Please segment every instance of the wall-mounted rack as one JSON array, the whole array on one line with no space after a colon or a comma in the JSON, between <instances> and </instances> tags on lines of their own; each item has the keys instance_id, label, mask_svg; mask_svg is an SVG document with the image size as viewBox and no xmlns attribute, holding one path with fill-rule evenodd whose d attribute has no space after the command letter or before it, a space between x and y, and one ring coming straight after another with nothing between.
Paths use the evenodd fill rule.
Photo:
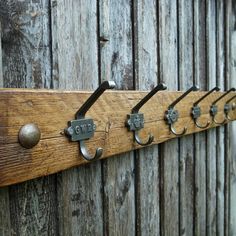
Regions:
<instances>
[{"instance_id":1,"label":"wall-mounted rack","mask_svg":"<svg viewBox=\"0 0 236 236\"><path fill-rule=\"evenodd\" d=\"M224 124L236 119L236 98L234 88L226 92L220 92L218 88L214 88L210 91L201 91L195 86L184 92L160 91L166 89L165 85L161 84L154 88L150 93L138 91L104 91L107 89L114 88L115 84L111 81L105 81L95 92L85 91L65 91L10 89L0 89L0 186L4 186L51 174L71 167L80 165L92 160L100 158L107 158L117 154L164 142L170 139L198 132Z\"/></svg>"}]
</instances>

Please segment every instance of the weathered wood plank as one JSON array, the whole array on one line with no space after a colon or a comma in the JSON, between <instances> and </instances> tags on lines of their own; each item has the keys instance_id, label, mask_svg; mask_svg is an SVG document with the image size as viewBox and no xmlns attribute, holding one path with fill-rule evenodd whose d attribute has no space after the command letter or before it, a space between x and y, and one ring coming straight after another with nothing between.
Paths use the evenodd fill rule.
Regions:
<instances>
[{"instance_id":1,"label":"weathered wood plank","mask_svg":"<svg viewBox=\"0 0 236 236\"><path fill-rule=\"evenodd\" d=\"M216 131L216 142L223 145L216 145L216 210L216 231L217 235L224 235L224 200L225 202L224 195L224 186L225 180L224 176L225 166L225 147L224 143L225 135L225 131L224 127L219 127ZM216 2L216 67L217 85L222 89L226 89L225 82L225 43L224 38L225 40L224 29L225 24L224 21L224 1L218 0Z\"/></svg>"},{"instance_id":2,"label":"weathered wood plank","mask_svg":"<svg viewBox=\"0 0 236 236\"><path fill-rule=\"evenodd\" d=\"M3 58L3 85L6 87L22 87L35 88L50 87L51 75L50 50L49 8L48 1L42 0L36 2L26 0L22 1L0 1L0 15L2 23L3 37L2 35ZM54 184L55 178L52 176L13 186L9 188L11 225L11 235L53 235L57 234L57 224L55 200L55 188Z\"/></svg>"},{"instance_id":3,"label":"weathered wood plank","mask_svg":"<svg viewBox=\"0 0 236 236\"><path fill-rule=\"evenodd\" d=\"M0 235L5 236L10 236L11 234L10 212L9 197L9 193L8 188L1 188L0 191ZM2 56L1 33L2 35L1 28L1 21L0 23L0 88L3 87L3 83L2 64Z\"/></svg>"},{"instance_id":4,"label":"weathered wood plank","mask_svg":"<svg viewBox=\"0 0 236 236\"><path fill-rule=\"evenodd\" d=\"M235 122L233 123L231 127L230 138L230 142L231 152L229 152L230 158L230 167L229 171L230 175L230 190L229 209L229 235L235 235L236 233L236 203L235 199L236 193L236 152L235 148L236 144L236 126ZM236 86L236 82L235 78L236 74L236 30L235 26L236 22L236 2L232 0L232 11L230 11L230 20L231 18L230 27L230 51L230 56L229 60L230 70L231 84L231 86Z\"/></svg>"},{"instance_id":5,"label":"weathered wood plank","mask_svg":"<svg viewBox=\"0 0 236 236\"><path fill-rule=\"evenodd\" d=\"M0 40L0 88L4 87L3 86L3 79L2 64L2 45L1 41L3 40ZM0 39L2 39L2 32L1 21L0 22ZM1 20L1 17L0 19Z\"/></svg>"},{"instance_id":6,"label":"weathered wood plank","mask_svg":"<svg viewBox=\"0 0 236 236\"><path fill-rule=\"evenodd\" d=\"M232 153L233 141L231 144L231 135L233 135L234 130L232 129L232 125L227 125L225 129L225 157L226 155L225 164L225 178L224 191L225 189L224 196L225 200L224 209L224 222L225 228L224 226L225 232L224 231L225 236L231 235L230 234L230 180L230 173L231 169L230 168L232 157ZM226 83L225 85L227 89L234 85L233 82L234 81L231 77L231 69L233 65L231 61L231 53L232 47L231 38L231 34L233 31L235 18L232 11L232 1L230 0L225 3L224 15L225 13L225 79ZM233 137L232 141L235 138Z\"/></svg>"},{"instance_id":7,"label":"weathered wood plank","mask_svg":"<svg viewBox=\"0 0 236 236\"><path fill-rule=\"evenodd\" d=\"M161 148L160 165L161 174L160 181L160 189L161 193L160 206L160 219L161 235L179 235L179 186L178 188L179 180L179 172L178 170L179 162L178 158L179 146L178 140L174 140L164 144ZM176 1L160 0L158 9L159 27L159 74L160 80L165 82L170 89L174 90L178 90L178 72L177 49L178 45L177 30L177 8Z\"/></svg>"},{"instance_id":8,"label":"weathered wood plank","mask_svg":"<svg viewBox=\"0 0 236 236\"><path fill-rule=\"evenodd\" d=\"M193 225L194 195L194 168L193 135L189 135L191 136L181 138L179 141L180 142L179 149L179 204L180 207L179 212L179 235L193 235ZM191 1L186 0L178 1L178 20L179 52L178 61L179 75L179 86L181 90L186 90L193 86L193 15L193 6Z\"/></svg>"},{"instance_id":9,"label":"weathered wood plank","mask_svg":"<svg viewBox=\"0 0 236 236\"><path fill-rule=\"evenodd\" d=\"M202 132L195 134L195 150L194 154L195 176L195 181L194 196L195 200L194 219L194 235L206 235L206 133ZM205 1L194 1L194 79L195 83L199 85L200 89L205 90L207 86L206 71L206 25L205 19L206 15L205 6Z\"/></svg>"},{"instance_id":10,"label":"weathered wood plank","mask_svg":"<svg viewBox=\"0 0 236 236\"><path fill-rule=\"evenodd\" d=\"M116 1L107 0L103 1L99 1L100 12L100 16L99 20L101 45L100 49L101 57L101 80L109 80L111 79L115 81L119 89L133 89L133 69L132 46L132 35L131 6L131 1L127 0L118 0ZM133 152L121 156L121 158L117 157L106 161L103 164L104 198L104 235L135 235L135 205L134 172L134 157Z\"/></svg>"},{"instance_id":11,"label":"weathered wood plank","mask_svg":"<svg viewBox=\"0 0 236 236\"><path fill-rule=\"evenodd\" d=\"M50 43L49 14L48 9L49 9L48 0L40 0L36 2L32 2L28 0L24 0L22 1L0 1L0 13L3 35L2 33L3 56L3 67L4 87L10 87L45 88L50 88L51 78Z\"/></svg>"},{"instance_id":12,"label":"weathered wood plank","mask_svg":"<svg viewBox=\"0 0 236 236\"><path fill-rule=\"evenodd\" d=\"M137 235L160 235L160 220L159 203L160 199L159 194L159 155L158 146L154 145L154 146L142 149L138 152L136 152L136 161L135 165L136 173L135 177L136 181L136 231ZM148 0L142 1L134 2L133 8L134 18L134 29L135 69L136 89L141 89L152 90L157 83L157 77L158 73L157 62L158 58L157 51L157 0Z\"/></svg>"},{"instance_id":13,"label":"weathered wood plank","mask_svg":"<svg viewBox=\"0 0 236 236\"><path fill-rule=\"evenodd\" d=\"M67 1L59 0L57 1L52 1L52 25L53 55L53 80L54 88L67 89L74 90L80 88L94 90L98 85L98 66L97 7L96 1ZM64 172L58 175L57 190L59 209L59 235L103 235L103 212L101 188L102 188L101 165L100 161L90 165L72 169ZM72 157L70 152L61 151L59 155L66 152L66 159ZM78 144L76 144L75 149L78 156Z\"/></svg>"},{"instance_id":14,"label":"weathered wood plank","mask_svg":"<svg viewBox=\"0 0 236 236\"><path fill-rule=\"evenodd\" d=\"M206 212L207 217L206 221L207 225L207 229L206 234L210 236L212 235L216 235L216 130L209 130L207 134L207 156L206 165L207 171L206 175L207 179L207 214ZM216 8L215 1L211 0L206 0L206 33L207 39L206 37L207 49L207 72L208 90L216 85L216 25L215 21L216 17Z\"/></svg>"}]
</instances>

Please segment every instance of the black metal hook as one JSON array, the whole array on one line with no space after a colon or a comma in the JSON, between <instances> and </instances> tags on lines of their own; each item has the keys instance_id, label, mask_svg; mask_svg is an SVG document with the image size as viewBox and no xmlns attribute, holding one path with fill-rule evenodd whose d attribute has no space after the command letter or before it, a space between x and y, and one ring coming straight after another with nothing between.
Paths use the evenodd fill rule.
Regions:
<instances>
[{"instance_id":1,"label":"black metal hook","mask_svg":"<svg viewBox=\"0 0 236 236\"><path fill-rule=\"evenodd\" d=\"M154 95L160 90L164 90L167 88L165 84L164 83L160 83L150 92L136 105L132 108L131 112L132 113L127 115L128 120L127 118L126 126L127 126L129 131L133 131L134 135L134 139L139 145L144 146L148 145L152 143L154 139L154 136L151 134L149 134L148 139L146 142L142 142L138 134L139 130L143 128L144 126L144 115L143 113L139 113L139 109Z\"/></svg>"},{"instance_id":2,"label":"black metal hook","mask_svg":"<svg viewBox=\"0 0 236 236\"><path fill-rule=\"evenodd\" d=\"M69 121L68 124L69 127L65 130L66 135L70 138L71 141L79 141L80 152L87 161L90 161L95 160L101 157L104 150L100 147L96 149L96 153L93 157L88 153L84 140L90 139L90 138L94 136L94 132L96 128L93 119L89 118L85 118L85 114L102 94L106 89L112 89L116 86L114 81L104 81L94 92L81 107L81 108L77 111L75 116L76 120Z\"/></svg>"},{"instance_id":3,"label":"black metal hook","mask_svg":"<svg viewBox=\"0 0 236 236\"><path fill-rule=\"evenodd\" d=\"M203 125L198 122L198 120L201 115L201 109L199 105L198 104L204 99L208 96L215 91L219 91L220 89L219 87L215 87L212 89L203 96L193 104L192 110L191 114L195 124L198 128L204 129L208 127L212 122L208 121Z\"/></svg>"},{"instance_id":4,"label":"black metal hook","mask_svg":"<svg viewBox=\"0 0 236 236\"><path fill-rule=\"evenodd\" d=\"M224 108L225 118L230 121L232 121L235 119L230 118L229 113L231 110L235 110L236 108L236 104L229 104L232 100L236 99L236 95L235 95L232 97L227 101L226 102Z\"/></svg>"},{"instance_id":5,"label":"black metal hook","mask_svg":"<svg viewBox=\"0 0 236 236\"><path fill-rule=\"evenodd\" d=\"M184 135L187 131L187 127L183 127L185 128L179 133L174 129L173 124L178 121L179 115L178 110L174 109L175 105L178 103L191 92L193 91L197 91L199 90L198 86L194 85L173 102L169 105L168 109L165 113L165 118L166 122L169 126L170 131L177 136L179 136Z\"/></svg>"},{"instance_id":6,"label":"black metal hook","mask_svg":"<svg viewBox=\"0 0 236 236\"><path fill-rule=\"evenodd\" d=\"M231 92L236 90L235 88L232 88L230 89L225 93L215 100L212 104L210 108L210 115L212 116L212 120L215 124L222 125L226 122L227 122L227 120L224 116L224 120L221 122L216 121L216 119L215 118L218 112L218 106L216 104L227 95Z\"/></svg>"}]
</instances>

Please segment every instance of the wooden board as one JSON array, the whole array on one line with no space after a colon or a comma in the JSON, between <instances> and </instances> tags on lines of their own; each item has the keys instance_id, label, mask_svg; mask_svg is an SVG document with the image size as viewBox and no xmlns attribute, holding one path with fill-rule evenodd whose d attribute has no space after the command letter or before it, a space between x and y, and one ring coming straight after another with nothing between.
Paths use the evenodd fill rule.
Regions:
<instances>
[{"instance_id":1,"label":"wooden board","mask_svg":"<svg viewBox=\"0 0 236 236\"><path fill-rule=\"evenodd\" d=\"M1 39L2 45L3 80L0 82L4 87L19 88L52 88L51 77L51 73L52 69L51 65L50 22L50 2L45 0L32 1L30 0L23 0L21 1L0 1L0 19L2 27L2 35ZM57 235L57 213L55 175L40 178L7 188L1 190L1 200L0 207L3 211L4 217L5 229L3 235Z\"/></svg>"},{"instance_id":2,"label":"wooden board","mask_svg":"<svg viewBox=\"0 0 236 236\"><path fill-rule=\"evenodd\" d=\"M206 186L206 192L207 196L206 201L206 234L210 236L211 235L216 235L216 175L216 130L209 130L207 133L207 143L206 150L207 154L206 163L206 179L207 177ZM216 86L216 24L214 23L216 18L216 8L215 1L210 0L206 0L206 28L207 64L207 73L208 89L212 87Z\"/></svg>"},{"instance_id":3,"label":"wooden board","mask_svg":"<svg viewBox=\"0 0 236 236\"><path fill-rule=\"evenodd\" d=\"M67 121L74 119L74 115L78 109L92 92L77 92L35 91L0 90L0 128L1 134L0 138L1 168L1 174L0 185L2 186L53 173L77 165L85 163L78 150L78 143L74 142L69 142L63 131L67 126ZM133 141L133 134L126 129L125 125L126 117L132 108L147 92L134 92L116 91L114 92L105 92L94 105L86 115L93 118L97 127L94 138L92 138L86 143L90 152L94 152L96 147L104 147L104 152L103 157L106 157L136 149L141 147ZM140 131L140 137L145 139L150 131L155 138L153 144L160 143L175 137L169 130L163 119L164 113L170 103L183 93L180 92L159 92L141 110L145 115L145 128ZM181 130L186 125L188 128L187 134L201 131L194 124L190 116L190 112L192 103L202 96L205 92L193 92L176 107L179 111L180 117L175 126L177 130ZM32 149L25 149L20 146L18 142L18 133L21 126L32 122L37 124L41 131L42 135L40 143ZM209 119L209 105L222 93L218 92L206 99L201 103L202 111L202 119ZM219 103L219 113L217 117L220 121L223 116L223 110L224 100ZM69 157L65 157L63 153L67 153Z\"/></svg>"},{"instance_id":4,"label":"wooden board","mask_svg":"<svg viewBox=\"0 0 236 236\"><path fill-rule=\"evenodd\" d=\"M136 187L136 235L160 235L160 198L159 183L160 185L159 176L160 176L159 169L159 145L154 145L138 150L135 154L135 167L136 173L135 177ZM158 39L157 35L158 29L158 18L157 14L158 10L158 4L156 0L146 0L144 1L134 1L133 9L134 15L134 46L135 50L134 53L136 58L135 63L135 83L136 89L143 90L149 90L154 88L155 84L159 81L158 76L159 65L158 62Z\"/></svg>"},{"instance_id":5,"label":"wooden board","mask_svg":"<svg viewBox=\"0 0 236 236\"><path fill-rule=\"evenodd\" d=\"M160 235L171 235L175 236L179 235L179 140L175 139L160 145L160 153L159 162L160 166L159 170L160 174ZM158 2L158 37L159 43L158 47L159 61L159 71L158 76L161 81L165 81L169 89L174 90L178 90L179 86L178 65L178 15L177 11L178 7L177 1L162 0Z\"/></svg>"},{"instance_id":6,"label":"wooden board","mask_svg":"<svg viewBox=\"0 0 236 236\"><path fill-rule=\"evenodd\" d=\"M52 18L52 33L53 77L53 89L65 89L69 90L88 89L93 90L99 85L99 68L98 63L99 59L98 50L98 27L97 23L99 10L96 1L91 0L81 1L74 1L52 0L52 10L51 14ZM103 235L103 203L101 162L96 162L86 166L81 166L77 168L72 168L58 174L56 179L58 208L58 219L59 235ZM65 158L69 157L70 153L65 153Z\"/></svg>"},{"instance_id":7,"label":"wooden board","mask_svg":"<svg viewBox=\"0 0 236 236\"><path fill-rule=\"evenodd\" d=\"M195 174L194 183L195 186L194 189L194 235L206 235L206 172L206 131L195 134L194 159L194 170ZM206 20L205 1L194 1L194 56L194 75L195 83L200 85L200 89L205 90L207 86L206 69L206 60L207 62L206 53L206 26Z\"/></svg>"}]
</instances>

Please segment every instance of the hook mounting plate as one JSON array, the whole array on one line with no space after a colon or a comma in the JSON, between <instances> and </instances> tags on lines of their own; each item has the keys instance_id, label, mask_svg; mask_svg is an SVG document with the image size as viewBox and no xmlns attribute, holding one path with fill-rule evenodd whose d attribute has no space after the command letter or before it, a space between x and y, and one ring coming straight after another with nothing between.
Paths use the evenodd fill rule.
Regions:
<instances>
[{"instance_id":1,"label":"hook mounting plate","mask_svg":"<svg viewBox=\"0 0 236 236\"><path fill-rule=\"evenodd\" d=\"M210 109L210 113L213 117L214 116L218 113L218 109L217 105L212 105Z\"/></svg>"},{"instance_id":2,"label":"hook mounting plate","mask_svg":"<svg viewBox=\"0 0 236 236\"><path fill-rule=\"evenodd\" d=\"M196 105L192 107L192 115L193 119L197 119L198 118L201 116L201 108L198 106Z\"/></svg>"},{"instance_id":3,"label":"hook mounting plate","mask_svg":"<svg viewBox=\"0 0 236 236\"><path fill-rule=\"evenodd\" d=\"M173 108L169 108L165 113L165 119L167 123L167 124L171 125L169 124L174 124L176 121L177 123L177 121L179 117L179 115L178 111Z\"/></svg>"},{"instance_id":4,"label":"hook mounting plate","mask_svg":"<svg viewBox=\"0 0 236 236\"><path fill-rule=\"evenodd\" d=\"M73 120L68 122L68 127L69 128L65 129L66 134L69 136L70 140L75 142L76 141L85 140L89 139L94 136L94 133L96 129L96 125L94 123L93 119L89 118L82 118L84 119Z\"/></svg>"},{"instance_id":5,"label":"hook mounting plate","mask_svg":"<svg viewBox=\"0 0 236 236\"><path fill-rule=\"evenodd\" d=\"M126 126L127 125L129 131L137 131L143 128L144 126L144 114L142 113L131 113L133 114L128 114L127 117L128 118L127 122Z\"/></svg>"}]
</instances>

